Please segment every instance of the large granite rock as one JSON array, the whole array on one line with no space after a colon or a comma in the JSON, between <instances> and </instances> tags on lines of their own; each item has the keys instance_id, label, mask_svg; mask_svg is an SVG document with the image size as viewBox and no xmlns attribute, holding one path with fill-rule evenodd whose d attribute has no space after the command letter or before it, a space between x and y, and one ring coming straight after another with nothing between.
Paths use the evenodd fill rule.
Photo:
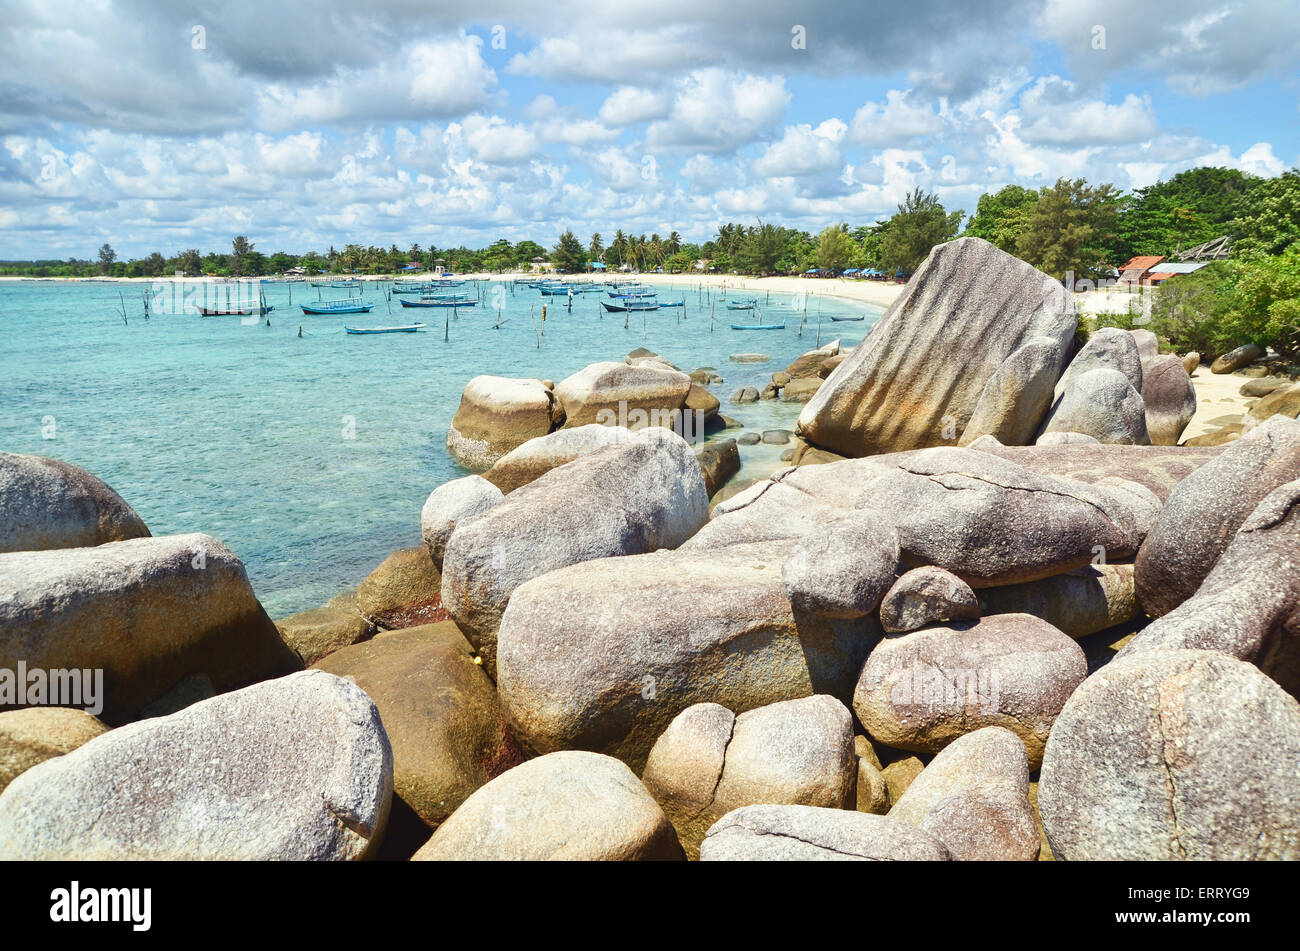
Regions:
<instances>
[{"instance_id":1,"label":"large granite rock","mask_svg":"<svg viewBox=\"0 0 1300 951\"><path fill-rule=\"evenodd\" d=\"M976 619L981 615L977 599L969 585L951 573L933 566L923 566L906 572L888 589L880 604L880 613L883 630L888 633L901 633L921 628L932 623L956 620Z\"/></svg>"},{"instance_id":2,"label":"large granite rock","mask_svg":"<svg viewBox=\"0 0 1300 951\"><path fill-rule=\"evenodd\" d=\"M1253 420L1266 420L1276 415L1294 419L1300 416L1300 384L1296 384L1286 388L1278 389L1260 399L1250 406L1248 414Z\"/></svg>"},{"instance_id":3,"label":"large granite rock","mask_svg":"<svg viewBox=\"0 0 1300 951\"><path fill-rule=\"evenodd\" d=\"M1137 347L1139 357L1142 362L1144 373L1148 361L1155 359L1159 354L1159 343L1157 335L1147 329L1135 329L1129 331Z\"/></svg>"},{"instance_id":4,"label":"large granite rock","mask_svg":"<svg viewBox=\"0 0 1300 951\"><path fill-rule=\"evenodd\" d=\"M392 795L392 753L375 705L356 685L320 671L304 671L207 700L174 714L123 726L23 773L0 796L0 860L306 860L367 858L382 840Z\"/></svg>"},{"instance_id":5,"label":"large granite rock","mask_svg":"<svg viewBox=\"0 0 1300 951\"><path fill-rule=\"evenodd\" d=\"M1182 433L1196 413L1198 396L1181 359L1172 353L1151 358L1144 366L1141 395L1145 406L1147 428L1152 445L1177 445Z\"/></svg>"},{"instance_id":6,"label":"large granite rock","mask_svg":"<svg viewBox=\"0 0 1300 951\"><path fill-rule=\"evenodd\" d=\"M938 752L958 737L985 726L1006 726L1025 743L1032 769L1037 767L1052 724L1069 696L1088 674L1084 655L1077 643L1052 626L1030 615L1008 614L938 626L882 639L863 666L854 694L852 707L872 738L893 748L923 752Z\"/></svg>"},{"instance_id":7,"label":"large granite rock","mask_svg":"<svg viewBox=\"0 0 1300 951\"><path fill-rule=\"evenodd\" d=\"M1103 553L1109 561L1133 555L1159 509L1157 496L1136 483L1119 480L1104 481L1096 485L1036 473L987 451L951 448L926 450L898 463L894 470L872 482L862 516L896 526L903 566L933 565L946 569L976 588L1033 580L1080 567Z\"/></svg>"},{"instance_id":8,"label":"large granite rock","mask_svg":"<svg viewBox=\"0 0 1300 951\"><path fill-rule=\"evenodd\" d=\"M532 439L503 456L482 477L504 493L508 493L535 480L549 471L606 446L625 441L632 433L622 426L592 423L571 429L567 428Z\"/></svg>"},{"instance_id":9,"label":"large granite rock","mask_svg":"<svg viewBox=\"0 0 1300 951\"><path fill-rule=\"evenodd\" d=\"M1034 615L1076 639L1131 621L1138 615L1138 609L1134 589L1134 566L1130 563L1092 564L1057 575L1025 583L981 589L978 596L981 612L986 615L1021 613Z\"/></svg>"},{"instance_id":10,"label":"large granite rock","mask_svg":"<svg viewBox=\"0 0 1300 951\"><path fill-rule=\"evenodd\" d=\"M522 761L522 755L505 728L495 690L462 634L449 621L380 634L370 641L338 651L316 665L320 669L355 682L374 702L392 746L394 795L423 822L423 829L390 829L390 837L400 831L415 839L406 854L415 850L470 794L493 778Z\"/></svg>"},{"instance_id":11,"label":"large granite rock","mask_svg":"<svg viewBox=\"0 0 1300 951\"><path fill-rule=\"evenodd\" d=\"M0 668L15 669L20 660L30 669L103 669L103 720L116 725L131 719L186 678L202 674L221 692L300 669L303 663L285 643L255 597L240 559L216 539L202 533L112 542L97 547L0 554Z\"/></svg>"},{"instance_id":12,"label":"large granite rock","mask_svg":"<svg viewBox=\"0 0 1300 951\"><path fill-rule=\"evenodd\" d=\"M1011 355L1033 338L1044 337L1059 343L1063 359L1078 325L1073 303L1061 283L979 238L964 238L936 246L865 340L827 379L799 416L799 432L811 443L850 457L952 443L964 432L990 379Z\"/></svg>"},{"instance_id":13,"label":"large granite rock","mask_svg":"<svg viewBox=\"0 0 1300 951\"><path fill-rule=\"evenodd\" d=\"M833 697L819 695L767 705L735 716L717 703L696 704L680 713L653 745L641 779L667 813L689 858L696 858L708 828L729 811L750 804L799 804L850 809L854 798L857 761L854 750L852 717L846 707Z\"/></svg>"},{"instance_id":14,"label":"large granite rock","mask_svg":"<svg viewBox=\"0 0 1300 951\"><path fill-rule=\"evenodd\" d=\"M393 552L363 580L357 591L357 607L361 616L372 625L382 629L392 629L416 626L445 618L441 611L441 574L426 546L420 546Z\"/></svg>"},{"instance_id":15,"label":"large granite rock","mask_svg":"<svg viewBox=\"0 0 1300 951\"><path fill-rule=\"evenodd\" d=\"M969 421L961 435L960 446L969 445L982 436L989 435L1005 445L1025 445L1031 443L1053 401L1055 384L1063 361L1062 345L1059 339L1043 337L1030 339L1005 359L985 385Z\"/></svg>"},{"instance_id":16,"label":"large granite rock","mask_svg":"<svg viewBox=\"0 0 1300 951\"><path fill-rule=\"evenodd\" d=\"M1131 332L1114 327L1105 327L1097 329L1075 356L1057 382L1054 395L1058 399L1085 374L1098 369L1108 369L1121 373L1136 392L1141 393L1143 386L1143 366L1136 339Z\"/></svg>"},{"instance_id":17,"label":"large granite rock","mask_svg":"<svg viewBox=\"0 0 1300 951\"><path fill-rule=\"evenodd\" d=\"M951 858L943 843L932 835L908 824L882 816L853 811L802 805L752 805L728 813L711 828L701 847L700 858L705 861L943 861Z\"/></svg>"},{"instance_id":18,"label":"large granite rock","mask_svg":"<svg viewBox=\"0 0 1300 951\"><path fill-rule=\"evenodd\" d=\"M1246 366L1263 356L1265 352L1262 348L1254 344L1248 344L1237 348L1217 358L1211 365L1211 372L1215 374L1224 374L1233 372Z\"/></svg>"},{"instance_id":19,"label":"large granite rock","mask_svg":"<svg viewBox=\"0 0 1300 951\"><path fill-rule=\"evenodd\" d=\"M583 861L680 860L683 855L671 824L649 792L625 764L607 756L581 751L562 751L530 760L502 774L472 794L415 855L415 860L450 861L529 861L550 860Z\"/></svg>"},{"instance_id":20,"label":"large granite rock","mask_svg":"<svg viewBox=\"0 0 1300 951\"><path fill-rule=\"evenodd\" d=\"M458 525L484 513L499 503L504 497L501 489L479 476L471 475L445 483L434 490L424 504L421 514L421 533L436 568L441 571L447 541Z\"/></svg>"},{"instance_id":21,"label":"large granite rock","mask_svg":"<svg viewBox=\"0 0 1300 951\"><path fill-rule=\"evenodd\" d=\"M1272 489L1300 477L1300 423L1282 418L1266 422L1220 451L1219 455L1183 480L1168 499L1136 558L1135 585L1140 606L1152 617L1163 616L1193 595L1252 510Z\"/></svg>"},{"instance_id":22,"label":"large granite rock","mask_svg":"<svg viewBox=\"0 0 1300 951\"><path fill-rule=\"evenodd\" d=\"M557 413L552 392L541 381L481 375L471 379L463 391L461 401L448 430L446 446L453 458L468 469L481 472L491 467L499 458L528 440L551 432Z\"/></svg>"},{"instance_id":23,"label":"large granite rock","mask_svg":"<svg viewBox=\"0 0 1300 951\"><path fill-rule=\"evenodd\" d=\"M0 553L84 547L148 536L150 532L134 510L107 484L85 470L65 462L47 457L0 452Z\"/></svg>"},{"instance_id":24,"label":"large granite rock","mask_svg":"<svg viewBox=\"0 0 1300 951\"><path fill-rule=\"evenodd\" d=\"M663 552L585 562L538 577L516 589L500 625L497 681L504 712L522 742L536 752L582 747L618 756L639 770L653 743L680 712L695 703L714 702L738 713L779 701L825 693L846 700L877 630L872 619L837 621L793 612L781 582L781 556L765 544L716 550Z\"/></svg>"},{"instance_id":25,"label":"large granite rock","mask_svg":"<svg viewBox=\"0 0 1300 951\"><path fill-rule=\"evenodd\" d=\"M675 434L658 427L579 458L510 493L503 502L455 530L445 548L442 590L443 605L482 655L490 674L495 673L497 628L513 591L526 581L556 569L597 558L636 554L680 546L708 520L708 497L699 465L686 442Z\"/></svg>"},{"instance_id":26,"label":"large granite rock","mask_svg":"<svg viewBox=\"0 0 1300 951\"><path fill-rule=\"evenodd\" d=\"M696 449L695 453L705 480L706 490L711 499L740 469L740 457L736 439L727 439L709 443Z\"/></svg>"},{"instance_id":27,"label":"large granite rock","mask_svg":"<svg viewBox=\"0 0 1300 951\"><path fill-rule=\"evenodd\" d=\"M1054 856L1069 860L1204 860L1227 861L1300 858L1300 704L1250 664L1214 652L1159 649L1117 659L1089 678L1067 703L1049 738L1039 782L1039 810Z\"/></svg>"},{"instance_id":28,"label":"large granite rock","mask_svg":"<svg viewBox=\"0 0 1300 951\"><path fill-rule=\"evenodd\" d=\"M911 784L889 812L888 817L914 825L941 840L955 860L1033 861L1038 858L1040 847L1038 824L1029 802L1029 767L1024 745L1013 732L997 726L980 729L959 738L940 752Z\"/></svg>"},{"instance_id":29,"label":"large granite rock","mask_svg":"<svg viewBox=\"0 0 1300 951\"><path fill-rule=\"evenodd\" d=\"M688 375L671 368L648 364L635 366L613 361L592 364L563 380L555 387L555 396L565 414L565 429L597 423L639 429L649 426L679 427L681 410L693 385Z\"/></svg>"},{"instance_id":30,"label":"large granite rock","mask_svg":"<svg viewBox=\"0 0 1300 951\"><path fill-rule=\"evenodd\" d=\"M863 617L875 611L885 593L894 582L899 559L899 536L887 522L882 523L872 511L848 514L823 533L809 534L796 544L783 563L782 576L787 597L795 610L835 618L851 619Z\"/></svg>"},{"instance_id":31,"label":"large granite rock","mask_svg":"<svg viewBox=\"0 0 1300 951\"><path fill-rule=\"evenodd\" d=\"M1137 634L1121 652L1121 656L1148 650L1189 648L1215 650L1255 664L1292 692L1300 694L1300 537L1300 478L1274 489L1253 510L1195 593L1186 601Z\"/></svg>"},{"instance_id":32,"label":"large granite rock","mask_svg":"<svg viewBox=\"0 0 1300 951\"><path fill-rule=\"evenodd\" d=\"M1096 368L1073 378L1053 407L1044 424L1042 433L1069 432L1092 436L1101 443L1147 445L1151 442L1146 420L1146 408L1139 391L1133 387L1125 374L1110 368Z\"/></svg>"},{"instance_id":33,"label":"large granite rock","mask_svg":"<svg viewBox=\"0 0 1300 951\"><path fill-rule=\"evenodd\" d=\"M61 707L34 707L0 713L0 793L21 773L49 759L67 754L109 730L102 722L84 710Z\"/></svg>"},{"instance_id":34,"label":"large granite rock","mask_svg":"<svg viewBox=\"0 0 1300 951\"><path fill-rule=\"evenodd\" d=\"M276 627L285 643L298 654L304 665L310 665L335 651L367 639L375 634L376 626L361 615L357 603L357 592L353 589L336 596L323 606L294 614L276 621Z\"/></svg>"},{"instance_id":35,"label":"large granite rock","mask_svg":"<svg viewBox=\"0 0 1300 951\"><path fill-rule=\"evenodd\" d=\"M790 379L809 378L821 378L820 369L826 360L837 355L840 350L840 341L836 340L822 347L806 352L790 363L784 371L788 379L779 385L785 385Z\"/></svg>"}]
</instances>

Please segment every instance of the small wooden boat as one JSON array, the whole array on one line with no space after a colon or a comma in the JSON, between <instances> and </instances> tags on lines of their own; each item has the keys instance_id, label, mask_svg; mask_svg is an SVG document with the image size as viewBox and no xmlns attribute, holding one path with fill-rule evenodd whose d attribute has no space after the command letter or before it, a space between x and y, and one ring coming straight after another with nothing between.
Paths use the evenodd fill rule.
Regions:
<instances>
[{"instance_id":1,"label":"small wooden boat","mask_svg":"<svg viewBox=\"0 0 1300 951\"><path fill-rule=\"evenodd\" d=\"M359 286L360 282L353 280L351 281L310 282L312 287L321 288L349 288Z\"/></svg>"},{"instance_id":2,"label":"small wooden boat","mask_svg":"<svg viewBox=\"0 0 1300 951\"><path fill-rule=\"evenodd\" d=\"M456 308L477 306L478 302L477 298L438 298L423 298L416 300L401 299L400 304L404 307L431 308Z\"/></svg>"},{"instance_id":3,"label":"small wooden boat","mask_svg":"<svg viewBox=\"0 0 1300 951\"><path fill-rule=\"evenodd\" d=\"M859 316L831 316L830 319L835 322L859 322L865 320L865 315L861 315Z\"/></svg>"},{"instance_id":4,"label":"small wooden boat","mask_svg":"<svg viewBox=\"0 0 1300 951\"><path fill-rule=\"evenodd\" d=\"M313 315L328 315L339 314L368 313L372 308L374 304L367 303L358 298L330 301L321 301L300 305L304 314Z\"/></svg>"},{"instance_id":5,"label":"small wooden boat","mask_svg":"<svg viewBox=\"0 0 1300 951\"><path fill-rule=\"evenodd\" d=\"M783 321L779 324L754 324L748 325L731 323L731 329L736 330L781 330L785 328L785 322Z\"/></svg>"},{"instance_id":6,"label":"small wooden boat","mask_svg":"<svg viewBox=\"0 0 1300 951\"><path fill-rule=\"evenodd\" d=\"M347 326L343 328L348 334L359 335L400 333L414 333L426 328L425 323L414 323L414 324L384 327L358 328Z\"/></svg>"},{"instance_id":7,"label":"small wooden boat","mask_svg":"<svg viewBox=\"0 0 1300 951\"><path fill-rule=\"evenodd\" d=\"M756 298L749 298L745 299L728 300L725 305L727 310L752 310L756 308L758 303Z\"/></svg>"},{"instance_id":8,"label":"small wooden boat","mask_svg":"<svg viewBox=\"0 0 1300 951\"><path fill-rule=\"evenodd\" d=\"M198 306L197 310L200 316L206 317L225 316L241 316L264 315L274 309L274 305L252 306L241 308L210 308Z\"/></svg>"},{"instance_id":9,"label":"small wooden boat","mask_svg":"<svg viewBox=\"0 0 1300 951\"><path fill-rule=\"evenodd\" d=\"M628 298L621 300L611 301L601 300L600 303L607 312L629 312L652 311L659 309L661 305L652 295L648 297Z\"/></svg>"}]
</instances>

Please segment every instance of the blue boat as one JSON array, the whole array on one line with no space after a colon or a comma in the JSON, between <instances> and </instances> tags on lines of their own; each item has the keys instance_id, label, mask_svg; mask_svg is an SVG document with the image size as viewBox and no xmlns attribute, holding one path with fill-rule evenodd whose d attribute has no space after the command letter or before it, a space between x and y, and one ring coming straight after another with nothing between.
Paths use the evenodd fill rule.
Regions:
<instances>
[{"instance_id":1,"label":"blue boat","mask_svg":"<svg viewBox=\"0 0 1300 951\"><path fill-rule=\"evenodd\" d=\"M752 310L756 308L758 303L756 298L728 300L726 303L726 309L731 310Z\"/></svg>"},{"instance_id":2,"label":"blue boat","mask_svg":"<svg viewBox=\"0 0 1300 951\"><path fill-rule=\"evenodd\" d=\"M736 330L782 330L786 327L784 321L779 324L754 324L748 325L731 323L731 329Z\"/></svg>"},{"instance_id":3,"label":"blue boat","mask_svg":"<svg viewBox=\"0 0 1300 951\"><path fill-rule=\"evenodd\" d=\"M373 304L367 303L358 298L324 301L300 305L304 314L317 315L349 314L356 313L367 313L373 308Z\"/></svg>"},{"instance_id":4,"label":"blue boat","mask_svg":"<svg viewBox=\"0 0 1300 951\"><path fill-rule=\"evenodd\" d=\"M422 298L418 300L401 299L400 304L404 307L433 308L443 308L450 307L455 308L476 306L478 302L476 298Z\"/></svg>"},{"instance_id":5,"label":"blue boat","mask_svg":"<svg viewBox=\"0 0 1300 951\"><path fill-rule=\"evenodd\" d=\"M344 327L346 333L356 335L386 334L395 333L413 333L425 329L426 325L421 322L408 325L382 327L364 328Z\"/></svg>"},{"instance_id":6,"label":"blue boat","mask_svg":"<svg viewBox=\"0 0 1300 951\"><path fill-rule=\"evenodd\" d=\"M658 310L661 306L652 294L650 297L629 298L617 301L600 301L603 308L609 312L627 312L650 311Z\"/></svg>"},{"instance_id":7,"label":"blue boat","mask_svg":"<svg viewBox=\"0 0 1300 951\"><path fill-rule=\"evenodd\" d=\"M865 315L861 315L859 316L831 316L830 319L835 322L857 322L865 320Z\"/></svg>"},{"instance_id":8,"label":"blue boat","mask_svg":"<svg viewBox=\"0 0 1300 951\"><path fill-rule=\"evenodd\" d=\"M359 286L360 282L353 280L347 281L317 282L311 282L311 286L319 288L350 288Z\"/></svg>"}]
</instances>

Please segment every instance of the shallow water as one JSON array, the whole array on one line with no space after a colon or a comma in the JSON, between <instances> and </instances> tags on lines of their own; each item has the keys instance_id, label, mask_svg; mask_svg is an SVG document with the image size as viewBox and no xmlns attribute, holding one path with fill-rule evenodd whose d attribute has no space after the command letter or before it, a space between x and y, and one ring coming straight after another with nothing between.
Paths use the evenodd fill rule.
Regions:
<instances>
[{"instance_id":1,"label":"shallow water","mask_svg":"<svg viewBox=\"0 0 1300 951\"><path fill-rule=\"evenodd\" d=\"M620 360L635 347L647 347L687 370L711 365L726 382L711 387L727 413L752 430L792 428L800 406L769 401L737 407L726 400L740 385L763 386L772 373L817 344L821 311L820 342L860 340L881 311L858 302L812 297L803 331L790 295L763 295L763 320L788 319L783 331L732 331L728 324L755 322L750 312L731 312L717 304L711 329L708 300L696 290L685 291L686 307L625 316L600 312L597 293L577 296L571 313L563 300L507 284L460 288L484 295L487 303L456 314L385 303L381 285L367 285L363 296L377 305L368 315L303 316L300 303L349 292L280 284L264 285L272 323L244 324L239 317L206 318L158 310L192 304L193 288L160 287L152 319L143 320L142 285L0 282L0 450L53 456L85 467L115 487L158 535L202 530L222 540L242 558L259 597L273 618L315 606L360 580L393 549L420 543L419 510L433 487L464 474L443 447L465 381L477 374L561 379L595 360ZM742 479L769 473L787 446L742 446ZM358 337L343 333L343 325L378 326L418 321L431 325L425 333ZM772 356L767 364L732 364L729 354L756 351ZM863 313L862 323L832 323L826 317ZM491 302L501 302L502 328L491 329L498 316ZM541 304L549 311L539 346ZM662 296L676 301L684 293L670 288Z\"/></svg>"}]
</instances>

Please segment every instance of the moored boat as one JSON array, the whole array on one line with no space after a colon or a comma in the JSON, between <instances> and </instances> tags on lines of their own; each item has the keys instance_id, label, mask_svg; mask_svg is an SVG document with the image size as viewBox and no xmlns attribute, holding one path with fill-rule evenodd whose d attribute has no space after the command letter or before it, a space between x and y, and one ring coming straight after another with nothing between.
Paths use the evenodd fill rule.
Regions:
<instances>
[{"instance_id":1,"label":"moored boat","mask_svg":"<svg viewBox=\"0 0 1300 951\"><path fill-rule=\"evenodd\" d=\"M359 335L400 333L414 333L426 328L425 323L414 323L414 324L394 326L361 328L347 326L343 328L348 334Z\"/></svg>"},{"instance_id":2,"label":"moored boat","mask_svg":"<svg viewBox=\"0 0 1300 951\"><path fill-rule=\"evenodd\" d=\"M358 298L329 301L321 301L300 305L304 314L313 315L321 315L367 313L373 308L373 304L368 303Z\"/></svg>"},{"instance_id":3,"label":"moored boat","mask_svg":"<svg viewBox=\"0 0 1300 951\"><path fill-rule=\"evenodd\" d=\"M754 324L748 325L731 323L731 329L736 330L781 330L785 328L785 322L783 321L779 324Z\"/></svg>"}]
</instances>

